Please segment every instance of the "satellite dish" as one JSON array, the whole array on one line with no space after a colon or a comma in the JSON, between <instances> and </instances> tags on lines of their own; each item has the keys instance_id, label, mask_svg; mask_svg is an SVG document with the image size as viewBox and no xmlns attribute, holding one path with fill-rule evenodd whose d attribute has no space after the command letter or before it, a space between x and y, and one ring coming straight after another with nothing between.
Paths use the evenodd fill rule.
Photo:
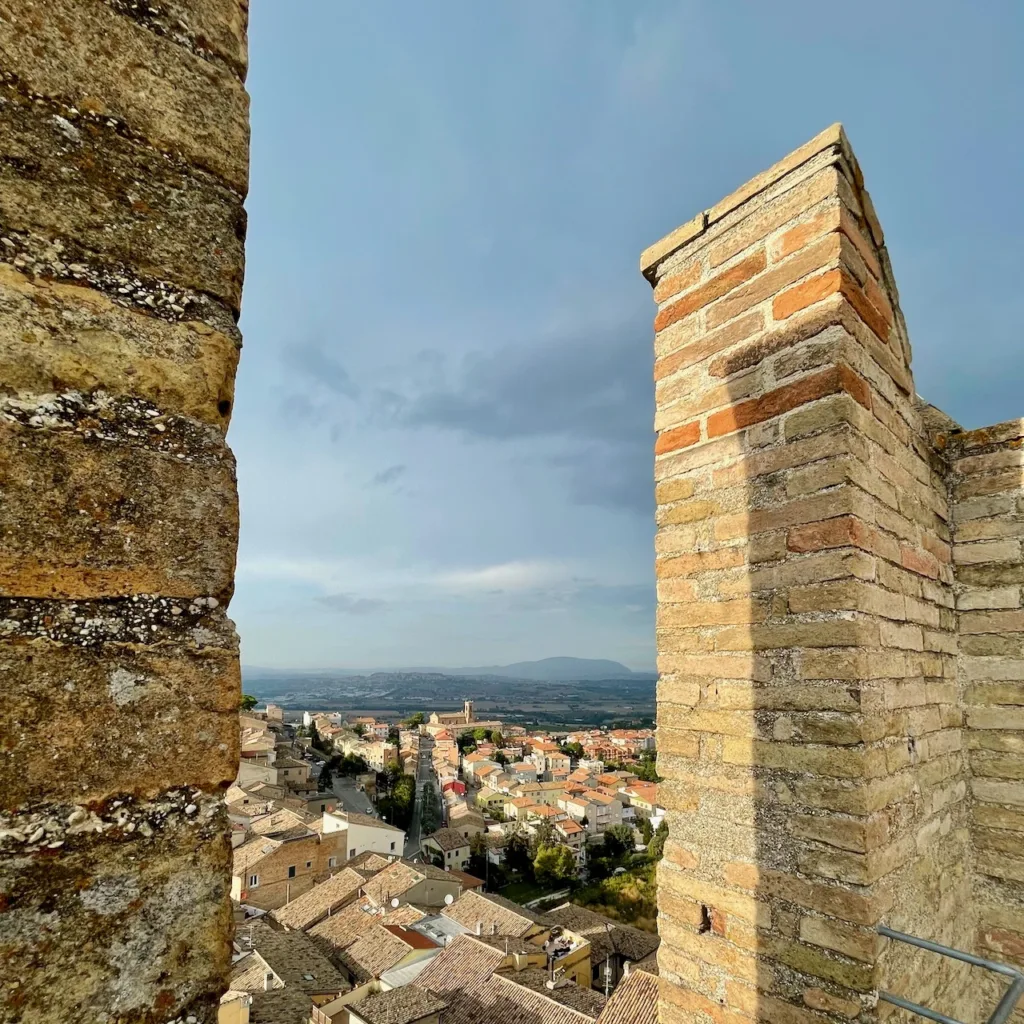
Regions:
<instances>
[{"instance_id":1,"label":"satellite dish","mask_svg":"<svg viewBox=\"0 0 1024 1024\"><path fill-rule=\"evenodd\" d=\"M396 897L391 900L391 904L392 908L398 908L400 902L398 898Z\"/></svg>"},{"instance_id":2,"label":"satellite dish","mask_svg":"<svg viewBox=\"0 0 1024 1024\"><path fill-rule=\"evenodd\" d=\"M454 901L454 897L450 894L446 894L444 898L445 904L450 906Z\"/></svg>"}]
</instances>

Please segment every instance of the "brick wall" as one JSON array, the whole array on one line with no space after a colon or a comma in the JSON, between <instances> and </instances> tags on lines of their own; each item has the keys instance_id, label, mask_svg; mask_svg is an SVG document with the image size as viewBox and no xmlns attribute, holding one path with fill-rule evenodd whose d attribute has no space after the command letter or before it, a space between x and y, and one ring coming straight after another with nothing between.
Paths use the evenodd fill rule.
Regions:
<instances>
[{"instance_id":1,"label":"brick wall","mask_svg":"<svg viewBox=\"0 0 1024 1024\"><path fill-rule=\"evenodd\" d=\"M659 758L671 835L659 875L663 1022L711 1019L811 1021L886 1015L875 994L880 986L968 1019L982 999L965 970L881 941L873 930L880 923L962 947L974 947L978 922L972 897L973 846L1013 843L1012 813L988 834L971 816L960 678L976 662L958 657L950 502L950 457L935 436L959 436L950 420L916 397L910 370L910 348L881 228L846 136L836 125L643 253L642 270L654 287L655 327ZM982 761L1019 778L1022 750L1008 732L1004 758L971 755L976 776ZM1021 915L1007 909L995 941L1019 942ZM1019 476L1002 461L1000 483L1019 489ZM1010 530L1016 507L1012 496L998 506ZM1004 541L991 557L1017 554L1017 543ZM967 737L983 736L979 708ZM1019 635L1004 643L1019 652Z\"/></svg>"},{"instance_id":2,"label":"brick wall","mask_svg":"<svg viewBox=\"0 0 1024 1024\"><path fill-rule=\"evenodd\" d=\"M979 942L982 955L1024 966L1024 690L1024 607L1021 600L1024 570L1021 548L1024 528L1024 421L1014 421L989 428L941 435L938 442L947 447L954 512L954 555L959 625L959 679L966 711L965 747L970 766L972 795L971 826L975 857L975 898L979 913Z\"/></svg>"},{"instance_id":3,"label":"brick wall","mask_svg":"<svg viewBox=\"0 0 1024 1024\"><path fill-rule=\"evenodd\" d=\"M238 654L236 634L224 610L231 595L237 525L234 463L225 443L238 353L248 147L245 0L165 0L145 6L116 0L0 0L0 150L0 676L5 684L0 720L0 1019L26 1022L55 1019L168 1021L187 1011L210 1020L229 964L230 851L220 794L237 767Z\"/></svg>"}]
</instances>

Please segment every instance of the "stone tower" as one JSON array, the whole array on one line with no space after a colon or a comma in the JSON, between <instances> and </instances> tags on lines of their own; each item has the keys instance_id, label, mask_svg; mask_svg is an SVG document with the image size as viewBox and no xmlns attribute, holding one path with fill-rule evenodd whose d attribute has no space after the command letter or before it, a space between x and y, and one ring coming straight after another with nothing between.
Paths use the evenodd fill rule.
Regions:
<instances>
[{"instance_id":1,"label":"stone tower","mask_svg":"<svg viewBox=\"0 0 1024 1024\"><path fill-rule=\"evenodd\" d=\"M464 703L464 708L465 720L468 725L474 721L473 700L466 700Z\"/></svg>"},{"instance_id":2,"label":"stone tower","mask_svg":"<svg viewBox=\"0 0 1024 1024\"><path fill-rule=\"evenodd\" d=\"M237 524L234 463L225 443L238 353L248 159L248 103L245 89L247 0L0 0L0 148L0 675L4 690L0 711L0 1020L169 1021L189 1014L208 1021L226 981L230 954L230 851L221 799L237 767L238 652L235 631L224 610L232 594Z\"/></svg>"},{"instance_id":3,"label":"stone tower","mask_svg":"<svg viewBox=\"0 0 1024 1024\"><path fill-rule=\"evenodd\" d=\"M911 352L883 234L846 135L835 125L644 252L641 263L658 307L655 324L659 768L671 834L659 874L661 1021L814 1022L884 1016L874 993L887 989L961 1020L984 1019L995 1006L998 986L964 966L879 939L878 923L997 959L1024 960L1024 558L1024 421L966 432L915 395Z\"/></svg>"}]
</instances>

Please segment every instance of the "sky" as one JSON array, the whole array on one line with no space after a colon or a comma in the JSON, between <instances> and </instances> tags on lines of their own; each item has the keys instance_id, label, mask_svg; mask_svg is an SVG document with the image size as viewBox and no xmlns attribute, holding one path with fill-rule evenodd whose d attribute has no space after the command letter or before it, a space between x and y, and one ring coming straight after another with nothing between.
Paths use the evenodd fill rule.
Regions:
<instances>
[{"instance_id":1,"label":"sky","mask_svg":"<svg viewBox=\"0 0 1024 1024\"><path fill-rule=\"evenodd\" d=\"M533 0L353 3L347 0L253 3L250 28L252 156L241 367L229 440L237 456L242 521L233 605L245 665L296 669L490 665L561 655L608 658L648 671L654 663L652 298L637 268L640 251L835 121L845 123L884 228L911 336L918 392L971 428L1024 412L1024 289L1020 287L1024 225L1023 61L1024 5L1012 2L861 2L853 7L787 0L768 5L734 0Z\"/></svg>"}]
</instances>

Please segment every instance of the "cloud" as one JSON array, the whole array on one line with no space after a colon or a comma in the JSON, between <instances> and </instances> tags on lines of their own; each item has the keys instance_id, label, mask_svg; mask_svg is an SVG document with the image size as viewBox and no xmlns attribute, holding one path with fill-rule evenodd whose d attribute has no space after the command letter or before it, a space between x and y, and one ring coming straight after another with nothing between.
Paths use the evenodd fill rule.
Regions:
<instances>
[{"instance_id":1,"label":"cloud","mask_svg":"<svg viewBox=\"0 0 1024 1024\"><path fill-rule=\"evenodd\" d=\"M545 436L615 442L651 435L653 416L653 389L651 385L651 358L645 330L625 322L543 339L543 343L506 347L493 352L477 352L466 355L444 380L423 381L397 408L397 420L409 428L432 427L483 439L507 439Z\"/></svg>"},{"instance_id":2,"label":"cloud","mask_svg":"<svg viewBox=\"0 0 1024 1024\"><path fill-rule=\"evenodd\" d=\"M394 464L375 474L372 479L372 484L378 486L384 486L396 481L406 473L408 467L403 464Z\"/></svg>"},{"instance_id":3,"label":"cloud","mask_svg":"<svg viewBox=\"0 0 1024 1024\"><path fill-rule=\"evenodd\" d=\"M344 614L356 616L375 614L387 608L387 602L374 598L356 597L352 595L343 593L337 593L315 597L316 601L334 611Z\"/></svg>"},{"instance_id":4,"label":"cloud","mask_svg":"<svg viewBox=\"0 0 1024 1024\"><path fill-rule=\"evenodd\" d=\"M283 350L282 357L288 367L311 382L313 386L352 400L359 398L360 390L348 372L331 352L327 351L322 344L314 342L306 342L293 345Z\"/></svg>"},{"instance_id":5,"label":"cloud","mask_svg":"<svg viewBox=\"0 0 1024 1024\"><path fill-rule=\"evenodd\" d=\"M540 561L514 561L472 569L443 572L436 577L435 582L440 588L458 591L479 592L491 594L526 590L547 584L566 577L567 569L559 564Z\"/></svg>"}]
</instances>

